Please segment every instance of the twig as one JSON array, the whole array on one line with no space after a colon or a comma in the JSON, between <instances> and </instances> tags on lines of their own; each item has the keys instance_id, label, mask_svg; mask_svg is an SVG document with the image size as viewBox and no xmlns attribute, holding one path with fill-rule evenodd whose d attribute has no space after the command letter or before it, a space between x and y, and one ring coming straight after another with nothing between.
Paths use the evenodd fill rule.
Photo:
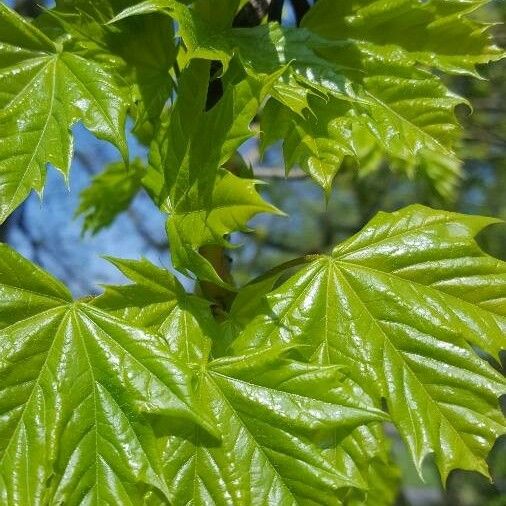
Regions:
<instances>
[{"instance_id":1,"label":"twig","mask_svg":"<svg viewBox=\"0 0 506 506\"><path fill-rule=\"evenodd\" d=\"M269 0L250 0L239 12L236 16L233 23L233 27L253 27L258 25L267 14L269 10Z\"/></svg>"},{"instance_id":2,"label":"twig","mask_svg":"<svg viewBox=\"0 0 506 506\"><path fill-rule=\"evenodd\" d=\"M254 169L255 176L258 176L259 178L273 180L304 180L309 177L302 169L298 168L292 169L287 175L284 168L282 167L256 166Z\"/></svg>"},{"instance_id":3,"label":"twig","mask_svg":"<svg viewBox=\"0 0 506 506\"><path fill-rule=\"evenodd\" d=\"M301 20L310 8L310 3L306 0L292 0L292 5L294 9L296 20L297 25L300 25Z\"/></svg>"},{"instance_id":4,"label":"twig","mask_svg":"<svg viewBox=\"0 0 506 506\"><path fill-rule=\"evenodd\" d=\"M268 15L268 19L271 21L276 21L280 23L281 23L282 19L284 0L272 0L270 6Z\"/></svg>"}]
</instances>

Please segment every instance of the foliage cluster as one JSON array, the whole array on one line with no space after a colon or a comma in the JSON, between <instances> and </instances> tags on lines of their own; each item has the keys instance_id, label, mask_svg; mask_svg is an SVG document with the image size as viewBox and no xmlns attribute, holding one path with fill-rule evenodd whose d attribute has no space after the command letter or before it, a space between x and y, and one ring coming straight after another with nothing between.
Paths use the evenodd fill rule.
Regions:
<instances>
[{"instance_id":1,"label":"foliage cluster","mask_svg":"<svg viewBox=\"0 0 506 506\"><path fill-rule=\"evenodd\" d=\"M496 439L506 431L498 400L506 391L505 379L494 367L506 342L506 264L481 250L474 236L499 220L411 206L392 213L379 213L358 233L336 246L329 255L306 255L274 268L239 289L235 285L225 258L232 232L248 230L248 222L258 213L284 214L258 193L259 178L240 156L239 147L257 134L264 150L281 141L287 175L296 165L329 196L338 171L354 169L364 176L376 173L385 158L391 170L422 180L444 199L460 181L460 162L456 152L461 132L454 109L467 101L447 88L444 74L478 76L476 66L503 57L474 13L484 0L320 0L312 5L295 1L297 27L282 26L279 2L145 0L59 0L31 23L0 3L0 220L5 220L32 190L42 193L48 163L68 177L73 145L71 126L81 121L94 135L115 145L122 159L104 169L82 196L80 210L88 231L96 232L113 221L139 191L146 191L165 214L173 266L196 280L196 293L187 293L174 275L144 260L109 259L132 283L107 287L100 297L74 301L64 285L5 245L0 245L0 503L8 505L65 504L393 504L398 474L384 433L387 422L396 426L419 473L427 456L432 455L443 481L457 468L488 474L486 458ZM149 160L129 160L125 124L129 117L132 133L149 148Z\"/></svg>"}]
</instances>

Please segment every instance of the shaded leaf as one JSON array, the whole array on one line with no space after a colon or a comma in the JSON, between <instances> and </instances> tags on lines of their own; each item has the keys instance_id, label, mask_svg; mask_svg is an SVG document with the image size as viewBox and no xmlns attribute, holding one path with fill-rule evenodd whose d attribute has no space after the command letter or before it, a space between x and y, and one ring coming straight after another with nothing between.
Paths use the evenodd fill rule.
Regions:
<instances>
[{"instance_id":1,"label":"shaded leaf","mask_svg":"<svg viewBox=\"0 0 506 506\"><path fill-rule=\"evenodd\" d=\"M198 58L221 61L226 69L235 54L250 75L271 74L287 67L271 90L272 97L290 111L290 125L283 136L287 169L298 163L328 192L334 177L345 157L350 156L361 167L364 149L354 141L358 136L369 151L372 147L411 175L416 171L422 173L442 196L450 197L458 180L460 167L454 148L459 135L459 127L453 111L455 105L466 102L450 92L439 78L429 71L434 67L445 72L476 74L475 65L503 57L503 52L493 45L486 26L471 19L470 13L487 2L476 0L467 2L377 1L341 2L337 8L333 0L327 0L309 9L301 28L284 28L273 22L249 29L225 29L218 31L195 11L175 1L148 1L127 8L116 19L163 9L178 21L180 33L188 50L186 59ZM315 93L328 99L313 107L309 98Z\"/></svg>"},{"instance_id":2,"label":"shaded leaf","mask_svg":"<svg viewBox=\"0 0 506 506\"><path fill-rule=\"evenodd\" d=\"M72 49L84 56L98 58L102 66L121 76L131 88L129 110L135 121L134 132L144 144L149 144L162 111L173 90L173 81L168 74L176 59L177 49L174 33L173 21L163 14L132 18L122 23L120 29L107 26L106 23L116 11L132 2L124 1L103 1L99 6L92 2L64 2L57 2L56 8L44 12L36 21L38 25L59 34L63 31L66 37L71 37Z\"/></svg>"},{"instance_id":3,"label":"shaded leaf","mask_svg":"<svg viewBox=\"0 0 506 506\"><path fill-rule=\"evenodd\" d=\"M84 217L83 232L89 231L94 234L111 224L118 215L128 209L132 201L142 187L142 180L146 172L146 166L137 158L126 168L123 162L111 163L100 173L93 178L90 185L81 192L79 205L76 211L77 216L81 215Z\"/></svg>"},{"instance_id":4,"label":"shaded leaf","mask_svg":"<svg viewBox=\"0 0 506 506\"><path fill-rule=\"evenodd\" d=\"M329 39L348 39L360 41L364 44L370 44L376 52L388 51L389 46L397 46L396 55L406 65L412 65L418 62L447 72L476 74L476 65L488 62L502 57L503 51L493 44L492 38L487 29L487 25L474 20L470 14L488 2L479 0L448 2L440 0L430 2L405 0L393 2L386 0L376 0L344 1L337 4L332 0L323 0L306 14L302 25Z\"/></svg>"}]
</instances>

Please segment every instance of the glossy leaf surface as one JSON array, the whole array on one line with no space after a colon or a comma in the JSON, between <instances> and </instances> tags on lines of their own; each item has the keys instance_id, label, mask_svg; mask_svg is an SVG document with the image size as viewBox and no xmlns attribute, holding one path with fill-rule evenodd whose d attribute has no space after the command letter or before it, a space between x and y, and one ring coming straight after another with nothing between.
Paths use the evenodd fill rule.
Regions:
<instances>
[{"instance_id":1,"label":"glossy leaf surface","mask_svg":"<svg viewBox=\"0 0 506 506\"><path fill-rule=\"evenodd\" d=\"M169 74L170 70L176 59L177 49L172 20L163 14L132 18L122 23L120 31L106 24L117 10L132 2L126 1L104 0L99 5L93 2L64 0L56 2L56 7L44 13L36 19L36 23L44 28L50 33L64 34L71 37L73 51L77 51L84 56L98 58L100 64L111 72L117 74L130 88L129 114L135 119L134 132L145 144L149 143L161 112L172 92L174 83Z\"/></svg>"},{"instance_id":2,"label":"glossy leaf surface","mask_svg":"<svg viewBox=\"0 0 506 506\"><path fill-rule=\"evenodd\" d=\"M310 9L299 28L286 28L270 23L249 29L236 28L217 30L197 12L176 1L153 1L140 2L124 10L113 21L161 10L174 17L187 47L186 61L195 58L221 61L226 69L235 54L250 75L272 74L286 68L270 92L288 125L280 131L268 121L279 113L264 119L265 130L275 130L275 137L267 135L270 140L284 139L287 170L297 163L327 191L344 158L350 157L356 165L367 167L367 155L373 149L413 175L415 169L426 177L441 195L449 197L458 179L460 164L453 149L459 136L459 126L453 111L456 105L465 101L449 91L440 78L429 72L433 67L444 72L476 74L475 65L503 57L502 51L493 45L485 26L471 19L471 13L485 3L480 0L465 2L422 2L381 0L357 2L326 0ZM322 95L327 99L316 105L307 99L313 94Z\"/></svg>"},{"instance_id":3,"label":"glossy leaf surface","mask_svg":"<svg viewBox=\"0 0 506 506\"><path fill-rule=\"evenodd\" d=\"M199 61L188 66L181 78L182 91L178 96L167 122L159 131L157 137L152 144L150 159L158 173L163 174L162 207L169 215L167 228L172 250L174 265L184 273L193 272L200 278L220 284L224 283L210 264L197 250L201 247L209 244L228 246L224 236L234 231L243 231L247 229L247 222L256 214L263 212L278 212L275 208L263 200L255 189L255 181L241 178L221 168L232 156L240 145L252 135L249 127L269 86L254 81L244 80L229 86L217 104L209 110L205 111L208 89L209 64Z\"/></svg>"},{"instance_id":4,"label":"glossy leaf surface","mask_svg":"<svg viewBox=\"0 0 506 506\"><path fill-rule=\"evenodd\" d=\"M96 135L115 144L124 157L128 157L124 129L128 99L116 76L110 73L94 60L67 49L65 40L57 41L50 40L45 34L1 3L0 11L0 222L4 220L26 197L32 189L42 192L45 178L46 164L50 163L68 176L72 153L71 127L80 120Z\"/></svg>"},{"instance_id":5,"label":"glossy leaf surface","mask_svg":"<svg viewBox=\"0 0 506 506\"><path fill-rule=\"evenodd\" d=\"M358 168L362 177L387 162L390 168L429 182L439 196L450 197L461 172L456 148L461 133L454 109L467 101L448 89L445 73L477 76L477 66L503 57L474 11L487 0L320 0L311 3L297 27L272 22L278 2L252 21L243 17L258 2L199 0L60 0L30 22L0 3L0 224L33 190L42 193L48 163L67 176L73 150L71 129L80 121L96 136L116 145L124 160L106 167L82 194L79 208L86 230L97 232L125 210L142 187L166 216L172 266L196 281L191 295L170 271L144 260L109 259L132 283L106 287L102 296L75 301L63 284L0 243L0 505L239 505L389 505L395 502L400 479L387 441L394 422L420 472L427 455L432 455L444 481L454 468L488 473L486 459L492 445L506 430L498 399L506 390L496 359L506 343L506 264L480 250L474 236L497 221L414 206L389 214L379 213L362 231L335 247L330 255L308 255L277 267L240 289L235 286L225 251L235 243L234 231L247 232L250 220L260 213L283 214L265 200L242 145L258 135L262 152L280 142L287 172L298 166L330 195L340 168ZM148 161L128 160L125 123L145 150Z\"/></svg>"},{"instance_id":6,"label":"glossy leaf surface","mask_svg":"<svg viewBox=\"0 0 506 506\"><path fill-rule=\"evenodd\" d=\"M343 375L338 367L319 367L291 360L280 347L212 360L211 343L220 339L219 330L205 301L184 294L180 285L166 273L145 261L141 262L114 260L115 264L135 283L124 287L108 287L104 295L96 301L97 305L159 332L166 340L173 353L199 369L198 394L201 402L209 408L221 433L221 444L192 427L181 427L180 434L166 438L163 447L163 460L167 482L174 492L177 503L255 504L278 503L294 504L310 498L320 504L334 504L352 488L366 487L363 477L348 475L349 465L333 459L335 452L344 452L339 447L340 442L359 426L385 418L379 410L365 407L360 400L343 382Z\"/></svg>"},{"instance_id":7,"label":"glossy leaf surface","mask_svg":"<svg viewBox=\"0 0 506 506\"><path fill-rule=\"evenodd\" d=\"M340 383L340 373L336 367L323 368L276 358L276 350L272 349L239 357L218 359L210 363L200 377L199 388L203 402L208 403L222 432L223 443L217 448L198 431L184 432L181 438L169 438L164 458L167 479L176 485L176 496L180 502L255 504L283 503L296 504L304 500L311 500L320 504L335 504L349 487L360 487L364 483L356 482L323 454L321 447L339 445L340 440L355 427L381 418L381 414L365 408L358 399L333 388Z\"/></svg>"},{"instance_id":8,"label":"glossy leaf surface","mask_svg":"<svg viewBox=\"0 0 506 506\"><path fill-rule=\"evenodd\" d=\"M77 504L137 504L149 488L166 497L171 496L161 474L161 462L156 450L156 439L146 416L155 414L175 423L178 419L200 424L214 433L210 419L203 414L192 387L192 372L172 354L162 340L84 303L71 301L68 295L55 280L2 244L2 270L0 282L2 293L1 314L22 302L33 312L0 330L0 499L3 504L41 504L54 503ZM14 280L9 269L16 269L18 279Z\"/></svg>"},{"instance_id":9,"label":"glossy leaf surface","mask_svg":"<svg viewBox=\"0 0 506 506\"><path fill-rule=\"evenodd\" d=\"M505 348L506 309L506 267L504 263L483 253L473 239L474 235L496 220L435 211L419 206L413 206L392 214L380 213L359 233L335 248L331 256L322 258L305 267L266 298L264 314L257 316L246 328L233 346L237 350L258 346L299 343L309 345L308 358L313 362L344 365L349 370L351 379L367 392L378 406L384 397L394 422L408 445L418 470L428 452L433 454L444 480L452 469L461 468L488 473L485 458L495 440L506 429L497 398L506 392L505 379L475 353L473 345L493 355Z\"/></svg>"}]
</instances>

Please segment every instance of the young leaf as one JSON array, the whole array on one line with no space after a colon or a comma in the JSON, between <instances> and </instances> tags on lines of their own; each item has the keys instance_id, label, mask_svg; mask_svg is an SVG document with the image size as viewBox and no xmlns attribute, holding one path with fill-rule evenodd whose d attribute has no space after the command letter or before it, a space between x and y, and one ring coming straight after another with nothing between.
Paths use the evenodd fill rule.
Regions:
<instances>
[{"instance_id":1,"label":"young leaf","mask_svg":"<svg viewBox=\"0 0 506 506\"><path fill-rule=\"evenodd\" d=\"M459 126L453 111L456 105L465 101L451 93L439 78L429 72L433 67L444 72L476 74L475 65L503 57L503 52L493 45L486 26L470 19L471 12L486 3L481 0L454 3L375 0L371 2L341 2L337 8L333 0L328 0L310 8L299 29L284 28L273 22L249 29L217 30L194 10L174 1L147 1L128 8L116 19L164 9L179 22L181 35L187 47L186 60L197 58L221 61L226 69L234 55L238 56L249 75L272 74L285 66L289 69L280 76L271 91L273 97L292 112L284 140L287 170L296 162L328 192L333 179L344 158L350 155L360 167L364 163L361 149L356 143L357 132L385 156L411 175L416 169L427 177L441 195L450 197L459 178L460 163L453 149L459 136ZM313 110L308 97L315 93L332 99Z\"/></svg>"},{"instance_id":2,"label":"young leaf","mask_svg":"<svg viewBox=\"0 0 506 506\"><path fill-rule=\"evenodd\" d=\"M267 297L266 310L249 324L233 347L238 350L278 343L301 343L309 345L308 357L315 362L345 365L354 381L373 398L378 407L384 397L393 420L406 442L419 471L426 455L432 452L444 481L452 469L460 468L488 474L485 459L495 439L505 431L504 419L499 409L498 397L506 392L505 379L476 354L471 344L495 356L505 346L506 314L504 302L506 295L506 264L483 253L473 239L474 235L496 220L431 210L421 206L412 206L392 214L380 213L359 233L335 248L331 257L323 257L303 269Z\"/></svg>"},{"instance_id":3,"label":"young leaf","mask_svg":"<svg viewBox=\"0 0 506 506\"><path fill-rule=\"evenodd\" d=\"M237 0L219 1L217 2L213 0L199 0L194 3L194 8L199 17L214 25L216 30L224 29L232 24L239 8L247 2L247 0Z\"/></svg>"},{"instance_id":4,"label":"young leaf","mask_svg":"<svg viewBox=\"0 0 506 506\"><path fill-rule=\"evenodd\" d=\"M45 11L35 20L37 25L57 33L65 33L66 37L71 37L73 48L85 57L98 58L101 64L111 72L120 75L130 86L131 92L129 113L135 118L134 132L145 144L149 144L160 115L173 89L173 82L168 73L176 60L177 49L174 33L173 21L163 14L132 18L122 23L120 29L105 25L122 3L105 0L98 5L91 2L56 2L56 8Z\"/></svg>"},{"instance_id":5,"label":"young leaf","mask_svg":"<svg viewBox=\"0 0 506 506\"><path fill-rule=\"evenodd\" d=\"M168 73L176 61L177 49L175 42L173 22L168 17L160 15L154 15L129 21L123 24L120 32L110 37L109 47L112 53L118 55L123 59L128 81L132 88L133 102L136 106L131 111L135 121L134 132L148 145L153 135L161 113L173 91L173 82ZM122 69L118 69L119 74L123 75Z\"/></svg>"},{"instance_id":6,"label":"young leaf","mask_svg":"<svg viewBox=\"0 0 506 506\"><path fill-rule=\"evenodd\" d=\"M168 123L162 125L152 145L150 156L151 163L164 177L165 188L162 193L163 208L169 215L167 229L175 267L185 273L193 272L201 279L224 284L209 262L199 254L198 249L202 246L213 244L227 246L224 235L239 230L245 230L247 222L256 214L262 212L277 213L277 209L262 200L255 189L255 181L240 178L220 168L231 158L239 146L252 135L249 126L258 110L260 101L266 92L265 87L253 80L245 79L236 84L230 84L217 104L210 111L205 111L210 68L206 62L193 61L181 75L180 92L170 113Z\"/></svg>"},{"instance_id":7,"label":"young leaf","mask_svg":"<svg viewBox=\"0 0 506 506\"><path fill-rule=\"evenodd\" d=\"M72 297L69 291L61 282L49 276L43 271L30 262L26 261L22 256L14 253L7 245L0 243L0 329L32 316L61 306L70 302Z\"/></svg>"},{"instance_id":8,"label":"young leaf","mask_svg":"<svg viewBox=\"0 0 506 506\"><path fill-rule=\"evenodd\" d=\"M335 461L326 459L324 447L331 453L339 443L358 426L383 419L383 414L378 410L365 408L358 397L341 383L342 375L338 367L317 367L285 358L283 350L278 347L237 356L212 360L209 354L212 339L219 340L221 336L206 303L183 293L178 283L165 271L146 262L114 260L115 264L136 283L125 287L108 287L104 295L96 300L97 305L120 314L136 323L158 328L174 354L199 368L198 392L201 402L210 409L221 432L221 444L217 444L202 431L182 426L180 435L167 437L163 447L163 459L166 479L177 503L277 503L292 503L309 498L322 504L336 504L339 495L344 495L349 487L365 487L363 480L348 476L348 467L336 468Z\"/></svg>"},{"instance_id":9,"label":"young leaf","mask_svg":"<svg viewBox=\"0 0 506 506\"><path fill-rule=\"evenodd\" d=\"M2 245L2 263L18 272L19 279L15 284L7 269L2 269L0 283L5 301L1 310L22 302L31 307L35 293L39 310L3 328L0 333L0 502L7 504L41 504L54 503L77 504L101 504L106 503L137 504L148 489L152 489L170 499L170 493L161 475L161 462L156 452L156 441L145 414L155 414L198 423L208 430L215 432L194 394L191 372L172 354L162 340L83 302L72 302L52 278L8 248ZM23 279L29 273L34 279L33 289L28 288L30 279ZM41 307L39 300L47 299L47 308Z\"/></svg>"},{"instance_id":10,"label":"young leaf","mask_svg":"<svg viewBox=\"0 0 506 506\"><path fill-rule=\"evenodd\" d=\"M413 72L407 77L396 77L397 70L388 78L367 77L367 96L362 103L351 109L348 103L334 99L310 98L308 105L312 111L301 116L276 100L270 100L263 112L261 123L263 149L278 140L282 140L286 170L299 165L328 193L331 189L333 181L345 158L349 158L365 175L369 170L366 162L373 152L377 152L376 160L381 161L384 153L388 153L390 165L404 171L410 176L417 173L425 176L441 196L450 197L459 179L460 162L450 148L458 139L460 132L454 113L454 107L463 101L451 93L436 79L424 72ZM387 65L382 63L379 67L383 73L388 71ZM371 64L370 73L375 73Z\"/></svg>"},{"instance_id":11,"label":"young leaf","mask_svg":"<svg viewBox=\"0 0 506 506\"><path fill-rule=\"evenodd\" d=\"M262 151L279 140L283 140L283 151L287 174L294 166L298 165L320 185L328 194L331 190L334 178L346 157L350 157L358 162L360 151L359 123L346 116L347 106L336 100L331 101L313 98L310 102L312 113L305 117L291 110L279 101L272 99L268 101L262 112L261 121Z\"/></svg>"},{"instance_id":12,"label":"young leaf","mask_svg":"<svg viewBox=\"0 0 506 506\"><path fill-rule=\"evenodd\" d=\"M142 187L142 179L146 173L146 168L142 161L137 159L130 163L128 169L121 161L109 165L100 173L93 178L91 184L81 192L79 205L75 214L84 216L83 232L89 231L94 234L111 224L115 218L129 207L132 201Z\"/></svg>"},{"instance_id":13,"label":"young leaf","mask_svg":"<svg viewBox=\"0 0 506 506\"><path fill-rule=\"evenodd\" d=\"M170 11L176 11L181 5L178 0L146 0L127 7L115 16L109 22L112 24L130 17L142 15L165 10Z\"/></svg>"},{"instance_id":14,"label":"young leaf","mask_svg":"<svg viewBox=\"0 0 506 506\"><path fill-rule=\"evenodd\" d=\"M169 483L174 483L176 502L216 503L241 502L248 504L295 504L307 500L322 504L336 504L349 487L361 486L324 456L321 446L338 445L341 438L359 425L382 419L380 412L364 409L359 400L345 392L333 389L340 380L339 369L332 367L323 368L291 361L278 356L280 350L270 349L238 357L228 357L210 362L200 376L199 389L202 401L209 405L222 432L222 445L216 446L198 430L185 430L179 438L169 436L164 456L166 477Z\"/></svg>"},{"instance_id":15,"label":"young leaf","mask_svg":"<svg viewBox=\"0 0 506 506\"><path fill-rule=\"evenodd\" d=\"M227 247L231 245L223 237L233 231L247 231L247 223L255 215L262 212L281 214L276 208L263 200L255 189L255 181L240 178L224 170L220 170L215 181L211 199L207 204L202 205L190 198L185 199L174 209L167 208L168 203L164 208L170 215L167 227L173 262L176 267L184 272L193 271L199 279L209 280L220 284L223 282L212 271L208 273L205 269L205 264L200 268L201 262L191 254L201 246L215 244Z\"/></svg>"},{"instance_id":16,"label":"young leaf","mask_svg":"<svg viewBox=\"0 0 506 506\"><path fill-rule=\"evenodd\" d=\"M188 363L205 364L209 351L220 342L210 342L209 337L221 334L209 307L209 302L196 296L187 294L176 278L165 269L156 266L144 259L140 261L109 259L122 273L135 283L123 286L106 286L105 292L94 301L94 305L110 313L121 317L135 325L164 336L171 335L171 339L167 341L172 352Z\"/></svg>"},{"instance_id":17,"label":"young leaf","mask_svg":"<svg viewBox=\"0 0 506 506\"><path fill-rule=\"evenodd\" d=\"M391 2L387 0L359 1L346 0L337 4L332 0L322 0L305 15L302 25L329 39L348 39L359 41L361 45L369 45L375 52L388 51L388 46L396 46L397 59L406 65L413 65L417 62L448 72L461 74L465 73L478 76L475 66L503 57L503 51L493 44L491 36L487 30L488 26L473 19L470 14L488 2L481 0L471 0L464 2L414 2L410 0Z\"/></svg>"},{"instance_id":18,"label":"young leaf","mask_svg":"<svg viewBox=\"0 0 506 506\"><path fill-rule=\"evenodd\" d=\"M79 120L96 135L115 144L126 160L127 150L124 129L128 99L126 92L118 83L118 78L106 70L94 60L67 49L68 40L52 41L41 31L2 3L0 9L0 223L26 198L32 189L42 192L47 162L51 163L64 174L68 175L72 153L72 138L69 129Z\"/></svg>"}]
</instances>

